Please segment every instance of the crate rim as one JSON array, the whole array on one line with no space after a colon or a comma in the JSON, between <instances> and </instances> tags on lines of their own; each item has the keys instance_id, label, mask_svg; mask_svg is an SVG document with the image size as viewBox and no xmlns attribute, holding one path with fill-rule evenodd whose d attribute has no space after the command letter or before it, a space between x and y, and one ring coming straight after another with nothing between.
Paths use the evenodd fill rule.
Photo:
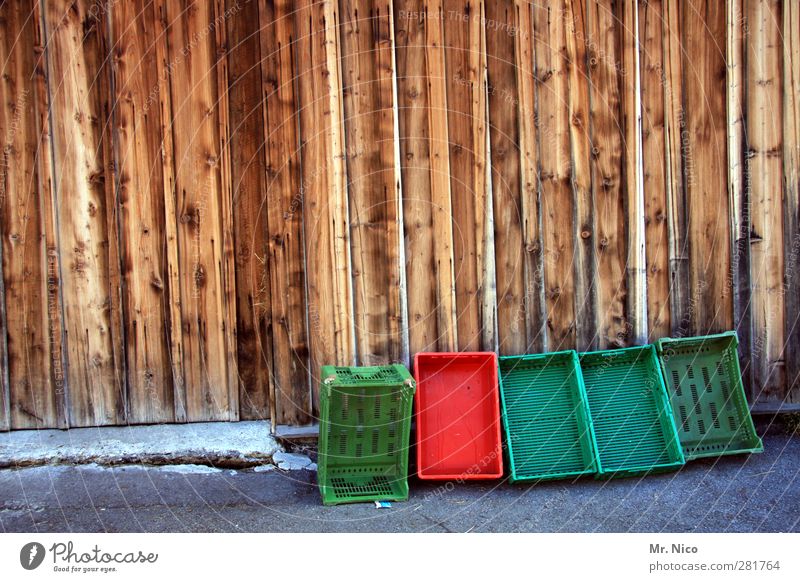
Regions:
<instances>
[{"instance_id":1,"label":"crate rim","mask_svg":"<svg viewBox=\"0 0 800 582\"><path fill-rule=\"evenodd\" d=\"M513 454L513 448L509 439L507 439L507 453L510 471L509 482L514 483L523 482L546 481L585 476L598 474L601 468L601 462L597 453L598 449L586 391L577 351L573 349L556 351L533 354L510 355L498 357L498 369L500 361L523 360L535 361L555 356L571 358L574 368L575 376L589 435L592 460L591 467L582 471L564 472L531 476L517 476L516 466ZM510 428L508 424L508 416L505 392L503 384L503 374L499 374L499 388L502 411L501 417L506 436L510 434Z\"/></svg>"},{"instance_id":2,"label":"crate rim","mask_svg":"<svg viewBox=\"0 0 800 582\"><path fill-rule=\"evenodd\" d=\"M680 440L661 365L656 345L651 343L645 345L605 350L598 350L579 353L579 359L582 365L584 357L595 357L599 358L611 356L616 353L625 353L640 352L650 359L654 369L654 376L660 389L655 391L667 418L667 425L672 429L669 435L665 435L666 439L665 446L669 448L671 439L677 451L677 459L647 467L639 467L615 469L604 469L599 458L599 448L596 449L598 465L597 479L603 479L617 477L623 477L644 476L649 474L667 471L685 466L686 460ZM591 406L587 399L587 405L591 413ZM583 369L581 364L581 376L583 376Z\"/></svg>"},{"instance_id":3,"label":"crate rim","mask_svg":"<svg viewBox=\"0 0 800 582\"><path fill-rule=\"evenodd\" d=\"M497 417L501 418L500 387L499 369L497 364L498 356L496 352L467 351L463 352L417 352L414 357L414 374L418 374L419 359L444 360L471 359L482 358L495 365L491 367L497 397L494 403L494 407ZM504 474L502 454L502 435L501 424L499 421L496 425L496 439L500 444L500 467L498 472L471 474L427 474L421 469L422 463L422 451L418 441L416 444L417 476L420 480L439 481L448 480L471 481L501 479ZM419 407L420 391L416 389L414 397L414 413L417 423L416 431L418 440L422 422L419 413ZM415 377L415 383L419 384Z\"/></svg>"}]
</instances>

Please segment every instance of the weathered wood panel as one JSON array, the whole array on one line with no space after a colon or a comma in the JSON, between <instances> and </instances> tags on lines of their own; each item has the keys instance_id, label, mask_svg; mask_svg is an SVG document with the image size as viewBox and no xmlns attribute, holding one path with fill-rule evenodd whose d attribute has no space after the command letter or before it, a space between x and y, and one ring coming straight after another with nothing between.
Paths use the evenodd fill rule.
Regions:
<instances>
[{"instance_id":1,"label":"weathered wood panel","mask_svg":"<svg viewBox=\"0 0 800 582\"><path fill-rule=\"evenodd\" d=\"M337 8L332 1L301 0L297 9L297 71L300 108L299 123L301 139L302 183L306 256L308 326L311 351L311 368L315 411L318 399L319 369L322 364L354 365L355 357L350 260L349 255L349 222L344 158L345 150L342 123L342 109L338 35L339 18Z\"/></svg>"},{"instance_id":2,"label":"weathered wood panel","mask_svg":"<svg viewBox=\"0 0 800 582\"><path fill-rule=\"evenodd\" d=\"M523 245L525 216L522 189L520 135L520 95L517 85L517 67L526 67L526 63L516 60L518 25L519 20L517 6L513 0L503 0L486 3L486 19L494 24L486 32L489 108L489 128L491 149L492 195L493 203L499 350L501 354L517 354L526 352L529 344L526 321L526 287L525 250ZM529 76L531 65L527 64Z\"/></svg>"},{"instance_id":3,"label":"weathered wood panel","mask_svg":"<svg viewBox=\"0 0 800 582\"><path fill-rule=\"evenodd\" d=\"M0 229L2 233L2 279L5 307L4 336L0 341L7 350L0 393L0 430L11 428L40 428L66 425L61 361L59 276L48 252L55 238L51 212L54 208L51 184L51 160L48 127L40 127L40 114L47 115L45 64L39 41L42 35L39 8L33 1L0 4L0 60L3 64L3 78L0 82L0 134L2 151L0 161Z\"/></svg>"},{"instance_id":4,"label":"weathered wood panel","mask_svg":"<svg viewBox=\"0 0 800 582\"><path fill-rule=\"evenodd\" d=\"M726 80L725 44L719 40L725 38L725 6L721 2L701 1L682 3L682 14L685 123L683 150L683 168L686 187L686 210L689 245L690 324L685 335L700 335L730 329L733 323L732 294L728 281L731 265L728 196L727 191L727 120L725 91L721 90Z\"/></svg>"},{"instance_id":5,"label":"weathered wood panel","mask_svg":"<svg viewBox=\"0 0 800 582\"><path fill-rule=\"evenodd\" d=\"M663 36L664 50L665 135L667 187L667 215L669 246L668 250L670 283L671 336L678 337L688 335L691 322L691 314L689 310L689 253L687 240L686 191L683 157L686 126L684 101L681 5L677 2L666 2L664 6L664 31Z\"/></svg>"},{"instance_id":6,"label":"weathered wood panel","mask_svg":"<svg viewBox=\"0 0 800 582\"><path fill-rule=\"evenodd\" d=\"M748 25L746 39L746 96L747 110L746 133L748 152L748 181L750 188L752 317L753 321L753 389L758 400L765 402L783 399L776 388L785 385L785 372L783 356L784 342L784 252L782 188L783 184L783 82L781 34L782 13L778 0L748 0L745 4L745 14Z\"/></svg>"},{"instance_id":7,"label":"weathered wood panel","mask_svg":"<svg viewBox=\"0 0 800 582\"><path fill-rule=\"evenodd\" d=\"M527 335L527 350L534 353L544 351L547 339L543 271L543 250L541 232L541 221L539 165L539 144L536 121L538 115L535 85L534 36L533 5L527 0L515 0L516 28L515 56L518 97L519 141L521 185L520 210L522 214L524 262L525 300L525 324ZM496 240L495 247L499 248Z\"/></svg>"},{"instance_id":8,"label":"weathered wood panel","mask_svg":"<svg viewBox=\"0 0 800 582\"><path fill-rule=\"evenodd\" d=\"M117 177L115 185L119 217L122 270L122 297L128 393L128 421L133 424L175 421L172 374L169 340L169 304L171 291L168 279L166 223L162 153L163 139L158 101L151 94L160 82L156 48L156 10L152 2L137 1L115 4L111 13L111 43L112 47L114 155Z\"/></svg>"},{"instance_id":9,"label":"weathered wood panel","mask_svg":"<svg viewBox=\"0 0 800 582\"><path fill-rule=\"evenodd\" d=\"M347 146L347 166L356 345L359 365L374 365L405 361L403 331L405 324L401 299L400 176L395 149L396 128L394 86L394 51L393 8L391 0L339 0L341 23L340 28L345 138Z\"/></svg>"},{"instance_id":10,"label":"weathered wood panel","mask_svg":"<svg viewBox=\"0 0 800 582\"><path fill-rule=\"evenodd\" d=\"M442 29L444 14L440 0L425 3L420 0L394 0L397 67L398 109L405 240L409 343L411 355L421 351L453 351L457 349L457 339L452 216L450 187L445 66Z\"/></svg>"},{"instance_id":11,"label":"weathered wood panel","mask_svg":"<svg viewBox=\"0 0 800 582\"><path fill-rule=\"evenodd\" d=\"M220 102L219 81L216 73L217 51L216 35L224 24L224 16L216 16L213 7L202 3L166 2L168 56L167 71L170 89L172 142L174 149L174 168L179 270L184 377L186 390L186 420L225 420L238 418L237 386L230 384L231 368L235 371L236 361L230 353L236 319L228 316L228 294L232 291L227 273L229 257L227 239L234 234L224 232L223 225L228 224L231 202L226 196L227 186L223 183L226 140L224 118L226 105Z\"/></svg>"},{"instance_id":12,"label":"weathered wood panel","mask_svg":"<svg viewBox=\"0 0 800 582\"><path fill-rule=\"evenodd\" d=\"M485 57L483 27L483 2L459 0L445 0L443 4L444 16L443 30L447 89L447 102L451 193L453 217L453 239L458 338L459 349L471 351L494 348L494 320L492 310L486 308L486 298L491 296L493 283L487 280L489 261L487 255L488 222L487 215L489 196L487 189L487 110L485 76Z\"/></svg>"},{"instance_id":13,"label":"weathered wood panel","mask_svg":"<svg viewBox=\"0 0 800 582\"><path fill-rule=\"evenodd\" d=\"M662 0L639 1L639 27L642 115L643 179L645 214L645 223L647 306L649 339L669 336L671 331L667 186L667 157L665 129L666 118L665 101L665 77L663 42L664 28Z\"/></svg>"},{"instance_id":14,"label":"weathered wood panel","mask_svg":"<svg viewBox=\"0 0 800 582\"><path fill-rule=\"evenodd\" d=\"M638 20L638 5L636 0L624 0L616 6L621 34L621 77L620 81L621 87L623 134L625 151L624 160L624 206L626 214L626 264L627 268L626 277L627 290L626 301L627 310L626 335L634 345L643 345L647 340L647 306L644 198L642 167L642 126L641 115Z\"/></svg>"},{"instance_id":15,"label":"weathered wood panel","mask_svg":"<svg viewBox=\"0 0 800 582\"><path fill-rule=\"evenodd\" d=\"M783 1L783 24L781 41L783 48L783 138L785 243L784 247L785 307L785 334L784 357L786 364L785 389L787 402L800 404L800 350L793 348L800 345L800 3Z\"/></svg>"},{"instance_id":16,"label":"weathered wood panel","mask_svg":"<svg viewBox=\"0 0 800 582\"><path fill-rule=\"evenodd\" d=\"M268 219L273 348L273 376L276 412L273 418L275 423L302 424L308 422L312 407L306 326L305 264L303 242L303 191L301 185L297 108L298 104L294 80L296 31L293 4L288 0L260 3L262 87L267 133L265 146L267 165L266 200Z\"/></svg>"},{"instance_id":17,"label":"weathered wood panel","mask_svg":"<svg viewBox=\"0 0 800 582\"><path fill-rule=\"evenodd\" d=\"M574 276L575 280L576 348L581 351L594 350L598 344L598 335L607 312L603 302L598 303L598 287L608 282L598 277L598 257L595 251L595 196L591 160L593 149L591 131L591 110L589 80L589 54L593 47L591 40L587 41L587 4L582 0L567 0L565 18L566 65L569 86L567 104L569 120L571 180L575 212L573 229L575 254Z\"/></svg>"},{"instance_id":18,"label":"weathered wood panel","mask_svg":"<svg viewBox=\"0 0 800 582\"><path fill-rule=\"evenodd\" d=\"M630 145L625 142L622 135L623 121L621 76L633 73L623 67L621 55L622 32L612 2L603 0L588 2L588 25L589 69L591 84L592 162L592 186L594 194L594 222L596 230L594 245L597 251L600 324L598 345L601 349L626 346L629 339L626 299L627 295L626 269L627 261L627 244L624 187L624 161L630 153Z\"/></svg>"},{"instance_id":19,"label":"weathered wood panel","mask_svg":"<svg viewBox=\"0 0 800 582\"><path fill-rule=\"evenodd\" d=\"M732 264L731 279L733 294L734 323L739 339L739 351L745 390L749 393L752 385L752 316L752 299L750 285L750 235L749 188L745 188L745 170L746 166L745 151L745 80L743 0L728 0L726 7L727 92L728 176L729 206L731 217Z\"/></svg>"},{"instance_id":20,"label":"weathered wood panel","mask_svg":"<svg viewBox=\"0 0 800 582\"><path fill-rule=\"evenodd\" d=\"M268 223L267 204L264 199L268 178L266 169L264 108L262 104L262 62L258 0L228 1L226 5L231 14L226 20L227 35L228 91L234 243L235 247L236 303L239 411L242 419L261 419L269 417L270 372L273 368L271 337L272 328L270 274L272 266L268 246Z\"/></svg>"},{"instance_id":21,"label":"weathered wood panel","mask_svg":"<svg viewBox=\"0 0 800 582\"><path fill-rule=\"evenodd\" d=\"M566 50L564 12L563 2L548 6L534 4L534 53L538 116L537 136L539 140L543 253L546 306L548 334L547 349L553 351L574 348L576 344L574 261L574 204L571 185L569 118L565 97L568 93L568 73L565 58Z\"/></svg>"},{"instance_id":22,"label":"weathered wood panel","mask_svg":"<svg viewBox=\"0 0 800 582\"><path fill-rule=\"evenodd\" d=\"M70 1L59 0L46 3L45 12L52 114L56 122L53 129L54 170L57 198L56 205L61 267L69 392L69 419L71 427L116 424L124 420L124 402L125 365L122 359L122 333L120 317L120 285L116 209L113 197L113 179L111 174L108 73L106 69L107 31L104 10L93 10L89 0Z\"/></svg>"}]
</instances>

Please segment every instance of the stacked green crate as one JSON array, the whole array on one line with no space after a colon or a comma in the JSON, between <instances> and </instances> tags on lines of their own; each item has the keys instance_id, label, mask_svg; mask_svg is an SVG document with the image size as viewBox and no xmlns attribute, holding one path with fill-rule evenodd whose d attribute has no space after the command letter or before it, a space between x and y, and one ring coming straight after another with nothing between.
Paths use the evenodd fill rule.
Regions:
<instances>
[{"instance_id":1,"label":"stacked green crate","mask_svg":"<svg viewBox=\"0 0 800 582\"><path fill-rule=\"evenodd\" d=\"M407 481L409 439L415 382L406 368L398 365L375 367L345 367L323 366L320 396L320 430L318 468L318 481L323 500L326 505L357 502L406 500L409 494Z\"/></svg>"}]
</instances>

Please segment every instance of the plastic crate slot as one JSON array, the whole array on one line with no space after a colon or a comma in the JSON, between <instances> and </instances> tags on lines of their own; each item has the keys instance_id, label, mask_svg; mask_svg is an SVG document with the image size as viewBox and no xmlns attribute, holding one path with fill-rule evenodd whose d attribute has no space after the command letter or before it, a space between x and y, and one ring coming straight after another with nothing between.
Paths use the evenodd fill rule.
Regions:
<instances>
[{"instance_id":1,"label":"plastic crate slot","mask_svg":"<svg viewBox=\"0 0 800 582\"><path fill-rule=\"evenodd\" d=\"M673 370L672 372L673 386L678 395L681 395L682 393L681 385L678 371L677 370Z\"/></svg>"},{"instance_id":2,"label":"plastic crate slot","mask_svg":"<svg viewBox=\"0 0 800 582\"><path fill-rule=\"evenodd\" d=\"M717 407L715 403L711 402L709 405L713 426L718 429L722 427L721 426L719 420Z\"/></svg>"}]
</instances>

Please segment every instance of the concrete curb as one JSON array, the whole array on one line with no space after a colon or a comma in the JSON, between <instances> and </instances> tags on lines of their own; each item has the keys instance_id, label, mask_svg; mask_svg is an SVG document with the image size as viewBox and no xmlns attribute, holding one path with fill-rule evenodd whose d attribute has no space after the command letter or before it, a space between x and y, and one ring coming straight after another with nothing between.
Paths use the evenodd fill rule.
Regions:
<instances>
[{"instance_id":1,"label":"concrete curb","mask_svg":"<svg viewBox=\"0 0 800 582\"><path fill-rule=\"evenodd\" d=\"M0 434L0 468L7 468L59 464L88 464L109 465L132 464L167 465L200 465L234 469L252 467L273 463L273 455L283 451L270 433L269 423L260 421L185 424L87 428L60 430L27 430Z\"/></svg>"}]
</instances>

